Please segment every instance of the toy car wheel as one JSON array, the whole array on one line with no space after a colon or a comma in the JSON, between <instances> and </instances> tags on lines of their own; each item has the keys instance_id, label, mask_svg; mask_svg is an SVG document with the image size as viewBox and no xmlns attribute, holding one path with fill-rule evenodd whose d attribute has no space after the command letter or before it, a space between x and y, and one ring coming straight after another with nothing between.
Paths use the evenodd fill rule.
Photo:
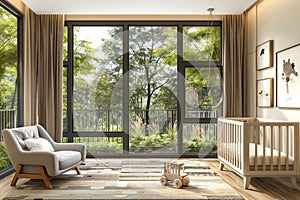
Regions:
<instances>
[{"instance_id":1,"label":"toy car wheel","mask_svg":"<svg viewBox=\"0 0 300 200\"><path fill-rule=\"evenodd\" d=\"M182 182L183 186L188 186L188 185L190 181L190 180L188 176L184 176L186 177L183 177Z\"/></svg>"},{"instance_id":2,"label":"toy car wheel","mask_svg":"<svg viewBox=\"0 0 300 200\"><path fill-rule=\"evenodd\" d=\"M164 186L167 185L167 178L164 176L163 175L160 179L160 183Z\"/></svg>"},{"instance_id":3,"label":"toy car wheel","mask_svg":"<svg viewBox=\"0 0 300 200\"><path fill-rule=\"evenodd\" d=\"M178 179L175 179L173 183L175 188L181 188L182 186L182 181Z\"/></svg>"}]
</instances>

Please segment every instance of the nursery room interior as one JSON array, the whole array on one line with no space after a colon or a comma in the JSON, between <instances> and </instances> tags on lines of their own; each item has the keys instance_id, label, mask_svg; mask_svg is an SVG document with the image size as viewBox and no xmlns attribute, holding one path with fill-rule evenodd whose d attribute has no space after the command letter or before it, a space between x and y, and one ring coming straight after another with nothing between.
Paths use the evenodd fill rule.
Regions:
<instances>
[{"instance_id":1,"label":"nursery room interior","mask_svg":"<svg viewBox=\"0 0 300 200\"><path fill-rule=\"evenodd\" d=\"M300 199L300 116L300 17L298 0L214 0L152 0L59 0L46 1L34 0L0 0L0 188L0 198L5 200L20 199L244 199L254 200L283 199L295 200Z\"/></svg>"}]
</instances>

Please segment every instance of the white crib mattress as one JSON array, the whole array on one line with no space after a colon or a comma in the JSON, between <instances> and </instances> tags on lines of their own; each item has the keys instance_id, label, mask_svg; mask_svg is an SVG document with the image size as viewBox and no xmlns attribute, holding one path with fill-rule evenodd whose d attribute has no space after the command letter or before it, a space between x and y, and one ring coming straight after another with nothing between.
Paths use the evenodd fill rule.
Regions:
<instances>
[{"instance_id":1,"label":"white crib mattress","mask_svg":"<svg viewBox=\"0 0 300 200\"><path fill-rule=\"evenodd\" d=\"M250 143L249 146L249 164L250 166L255 165L255 145L254 143ZM261 145L257 145L257 165L263 165L263 146ZM232 153L238 151L238 154L240 154L240 148L238 148L238 144L234 143L230 143L224 144L223 142L222 146L229 149ZM271 148L267 147L265 147L265 165L271 165ZM275 149L273 149L273 165L278 165L279 163L279 151ZM281 152L280 155L280 165L286 165L286 154L283 152ZM294 158L290 156L288 158L288 165L293 165L294 161Z\"/></svg>"},{"instance_id":2,"label":"white crib mattress","mask_svg":"<svg viewBox=\"0 0 300 200\"><path fill-rule=\"evenodd\" d=\"M255 163L255 145L254 143L250 143L249 147L250 157L249 163L250 165L254 165ZM261 145L257 145L257 165L262 165L263 163L263 146ZM265 165L270 165L271 163L271 148L267 147L265 147ZM279 163L279 151L275 149L273 149L273 165L278 165ZM282 152L280 154L280 165L286 165L286 153ZM288 165L293 165L294 161L293 157L289 156L288 159Z\"/></svg>"}]
</instances>

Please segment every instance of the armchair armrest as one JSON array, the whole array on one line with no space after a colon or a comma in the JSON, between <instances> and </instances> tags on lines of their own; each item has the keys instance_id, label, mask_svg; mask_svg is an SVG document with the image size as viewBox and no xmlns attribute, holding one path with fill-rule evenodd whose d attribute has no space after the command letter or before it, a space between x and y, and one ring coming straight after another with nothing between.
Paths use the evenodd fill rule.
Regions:
<instances>
[{"instance_id":1,"label":"armchair armrest","mask_svg":"<svg viewBox=\"0 0 300 200\"><path fill-rule=\"evenodd\" d=\"M17 164L33 166L34 165L39 166L43 166L46 168L48 175L53 176L55 176L59 174L59 164L58 159L55 153L48 151L21 151L18 155L16 159Z\"/></svg>"},{"instance_id":2,"label":"armchair armrest","mask_svg":"<svg viewBox=\"0 0 300 200\"><path fill-rule=\"evenodd\" d=\"M82 156L82 161L85 162L86 156L86 145L83 143L58 143L54 142L53 145L54 150L57 151L61 151L65 150L76 151L80 152Z\"/></svg>"}]
</instances>

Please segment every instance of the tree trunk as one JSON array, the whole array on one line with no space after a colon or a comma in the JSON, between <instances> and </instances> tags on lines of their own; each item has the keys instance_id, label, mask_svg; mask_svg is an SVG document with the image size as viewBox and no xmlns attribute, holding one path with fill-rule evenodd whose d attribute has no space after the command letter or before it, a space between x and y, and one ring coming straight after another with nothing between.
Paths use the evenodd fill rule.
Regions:
<instances>
[{"instance_id":1,"label":"tree trunk","mask_svg":"<svg viewBox=\"0 0 300 200\"><path fill-rule=\"evenodd\" d=\"M146 113L145 120L146 118L145 129L145 135L148 136L149 136L149 131L148 127L150 122L150 111L151 95L152 95L151 92L151 85L150 81L149 72L147 66L145 66L145 70L147 81L147 98L146 109Z\"/></svg>"}]
</instances>

